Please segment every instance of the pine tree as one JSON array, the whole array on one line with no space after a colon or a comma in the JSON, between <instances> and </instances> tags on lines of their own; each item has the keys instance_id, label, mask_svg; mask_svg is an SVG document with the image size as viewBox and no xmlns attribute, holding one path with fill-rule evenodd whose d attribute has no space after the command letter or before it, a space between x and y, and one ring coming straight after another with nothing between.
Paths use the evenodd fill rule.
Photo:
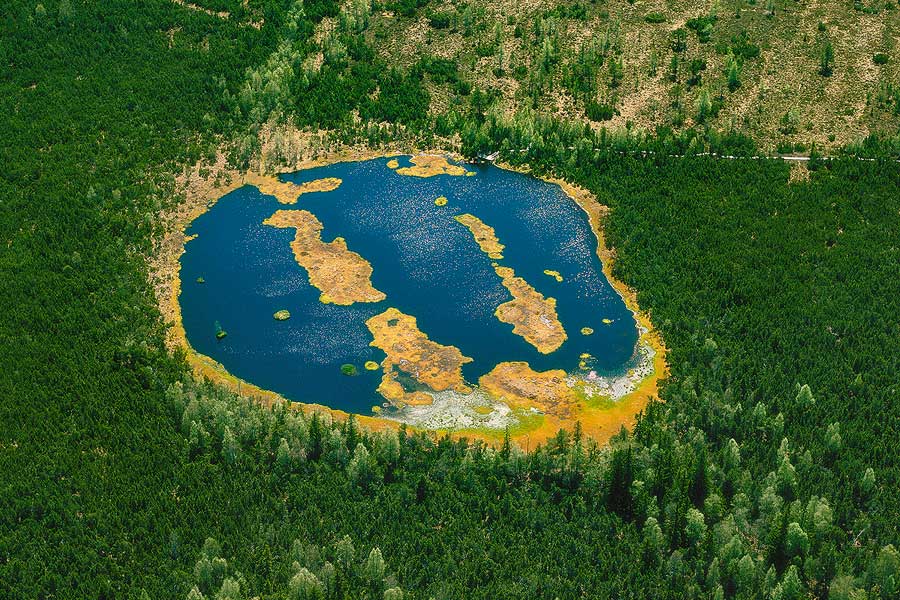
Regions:
<instances>
[{"instance_id":1,"label":"pine tree","mask_svg":"<svg viewBox=\"0 0 900 600\"><path fill-rule=\"evenodd\" d=\"M225 578L219 590L215 596L215 600L242 600L243 597L240 590L240 585L235 579L229 578Z\"/></svg>"},{"instance_id":2,"label":"pine tree","mask_svg":"<svg viewBox=\"0 0 900 600\"><path fill-rule=\"evenodd\" d=\"M608 476L607 507L627 520L631 518L633 504L631 494L631 489L634 478L633 473L633 462L631 445L629 444L626 448L614 450Z\"/></svg>"},{"instance_id":3,"label":"pine tree","mask_svg":"<svg viewBox=\"0 0 900 600\"><path fill-rule=\"evenodd\" d=\"M70 0L60 0L58 7L59 18L61 22L65 23L71 20L73 15L73 11L72 6Z\"/></svg>"},{"instance_id":4,"label":"pine tree","mask_svg":"<svg viewBox=\"0 0 900 600\"><path fill-rule=\"evenodd\" d=\"M698 123L704 123L711 116L712 108L712 103L708 91L704 89L699 94L696 104L696 119Z\"/></svg>"},{"instance_id":5,"label":"pine tree","mask_svg":"<svg viewBox=\"0 0 900 600\"><path fill-rule=\"evenodd\" d=\"M205 595L201 592L197 586L194 586L189 592L187 596L187 600L206 600Z\"/></svg>"},{"instance_id":6,"label":"pine tree","mask_svg":"<svg viewBox=\"0 0 900 600\"><path fill-rule=\"evenodd\" d=\"M882 598L895 598L900 596L900 553L891 543L881 549L875 560L869 569L867 577L871 586L877 585L880 589Z\"/></svg>"},{"instance_id":7,"label":"pine tree","mask_svg":"<svg viewBox=\"0 0 900 600\"><path fill-rule=\"evenodd\" d=\"M797 481L796 470L787 455L785 455L778 469L776 477L778 485L778 492L785 500L790 501L795 497L797 486Z\"/></svg>"},{"instance_id":8,"label":"pine tree","mask_svg":"<svg viewBox=\"0 0 900 600\"><path fill-rule=\"evenodd\" d=\"M511 444L509 428L508 426L505 428L503 442L499 454L500 459L505 462L509 460L511 449Z\"/></svg>"},{"instance_id":9,"label":"pine tree","mask_svg":"<svg viewBox=\"0 0 900 600\"><path fill-rule=\"evenodd\" d=\"M666 540L660 525L655 517L649 517L644 524L643 529L645 558L650 559L651 564L654 564L660 559L665 548Z\"/></svg>"},{"instance_id":10,"label":"pine tree","mask_svg":"<svg viewBox=\"0 0 900 600\"><path fill-rule=\"evenodd\" d=\"M688 494L694 506L698 508L702 507L708 492L709 483L708 462L705 447L702 447L696 455L692 477Z\"/></svg>"},{"instance_id":11,"label":"pine tree","mask_svg":"<svg viewBox=\"0 0 900 600\"><path fill-rule=\"evenodd\" d=\"M757 568L750 554L746 554L738 561L736 570L735 581L738 592L745 597L750 597L749 593L755 586L757 574Z\"/></svg>"},{"instance_id":12,"label":"pine tree","mask_svg":"<svg viewBox=\"0 0 900 600\"><path fill-rule=\"evenodd\" d=\"M740 73L741 75L741 66L738 60L737 60L732 53L729 57L727 72L727 83L729 91L734 92L741 86Z\"/></svg>"},{"instance_id":13,"label":"pine tree","mask_svg":"<svg viewBox=\"0 0 900 600\"><path fill-rule=\"evenodd\" d=\"M290 598L293 600L320 600L324 598L324 589L320 580L311 572L307 568L303 567L290 579L289 586Z\"/></svg>"},{"instance_id":14,"label":"pine tree","mask_svg":"<svg viewBox=\"0 0 900 600\"><path fill-rule=\"evenodd\" d=\"M362 566L362 571L365 578L373 585L380 585L384 577L385 567L385 563L381 552L379 548L373 547Z\"/></svg>"},{"instance_id":15,"label":"pine tree","mask_svg":"<svg viewBox=\"0 0 900 600\"><path fill-rule=\"evenodd\" d=\"M356 424L356 420L354 415L350 414L344 426L344 437L346 441L346 448L349 450L355 449L359 439L359 433Z\"/></svg>"},{"instance_id":16,"label":"pine tree","mask_svg":"<svg viewBox=\"0 0 900 600\"><path fill-rule=\"evenodd\" d=\"M799 577L796 565L791 565L788 569L783 579L775 588L773 595L773 600L799 600L804 597L803 586Z\"/></svg>"},{"instance_id":17,"label":"pine tree","mask_svg":"<svg viewBox=\"0 0 900 600\"><path fill-rule=\"evenodd\" d=\"M355 484L365 489L372 483L372 468L370 462L370 456L367 448L362 443L358 443L354 451L353 456L348 465L347 470L350 480Z\"/></svg>"},{"instance_id":18,"label":"pine tree","mask_svg":"<svg viewBox=\"0 0 900 600\"><path fill-rule=\"evenodd\" d=\"M321 422L318 412L315 412L312 417L309 428L309 445L307 454L309 459L314 461L319 459L321 457L323 449L322 438L323 440L323 434Z\"/></svg>"},{"instance_id":19,"label":"pine tree","mask_svg":"<svg viewBox=\"0 0 900 600\"><path fill-rule=\"evenodd\" d=\"M800 407L809 407L815 404L815 400L810 387L807 383L800 386L798 385L797 389L798 391L795 398L796 403Z\"/></svg>"},{"instance_id":20,"label":"pine tree","mask_svg":"<svg viewBox=\"0 0 900 600\"><path fill-rule=\"evenodd\" d=\"M867 499L871 497L875 490L876 479L874 471L870 466L865 471L860 483L860 489L863 499Z\"/></svg>"},{"instance_id":21,"label":"pine tree","mask_svg":"<svg viewBox=\"0 0 900 600\"><path fill-rule=\"evenodd\" d=\"M826 41L820 55L819 70L819 74L825 77L830 77L833 73L834 51L831 41Z\"/></svg>"},{"instance_id":22,"label":"pine tree","mask_svg":"<svg viewBox=\"0 0 900 600\"><path fill-rule=\"evenodd\" d=\"M842 437L840 433L840 423L836 422L828 426L825 439L826 447L831 455L835 455L842 449Z\"/></svg>"},{"instance_id":23,"label":"pine tree","mask_svg":"<svg viewBox=\"0 0 900 600\"><path fill-rule=\"evenodd\" d=\"M788 526L785 541L785 548L787 556L791 558L795 556L803 556L809 551L810 543L807 535L798 523L792 521Z\"/></svg>"},{"instance_id":24,"label":"pine tree","mask_svg":"<svg viewBox=\"0 0 900 600\"><path fill-rule=\"evenodd\" d=\"M705 538L707 527L703 513L693 507L687 510L687 523L685 527L685 534L690 544L697 545L701 543Z\"/></svg>"},{"instance_id":25,"label":"pine tree","mask_svg":"<svg viewBox=\"0 0 900 600\"><path fill-rule=\"evenodd\" d=\"M355 559L355 549L351 538L347 535L346 535L335 544L334 552L334 556L340 566L345 570L349 569Z\"/></svg>"},{"instance_id":26,"label":"pine tree","mask_svg":"<svg viewBox=\"0 0 900 600\"><path fill-rule=\"evenodd\" d=\"M622 60L620 57L614 57L608 61L608 66L610 81L610 88L618 88L622 81L624 74L624 68Z\"/></svg>"},{"instance_id":27,"label":"pine tree","mask_svg":"<svg viewBox=\"0 0 900 600\"><path fill-rule=\"evenodd\" d=\"M222 443L222 455L227 465L233 465L237 460L239 449L239 445L229 426L225 425Z\"/></svg>"},{"instance_id":28,"label":"pine tree","mask_svg":"<svg viewBox=\"0 0 900 600\"><path fill-rule=\"evenodd\" d=\"M276 453L276 467L279 473L284 474L290 472L292 464L291 450L289 444L285 438L281 438Z\"/></svg>"}]
</instances>

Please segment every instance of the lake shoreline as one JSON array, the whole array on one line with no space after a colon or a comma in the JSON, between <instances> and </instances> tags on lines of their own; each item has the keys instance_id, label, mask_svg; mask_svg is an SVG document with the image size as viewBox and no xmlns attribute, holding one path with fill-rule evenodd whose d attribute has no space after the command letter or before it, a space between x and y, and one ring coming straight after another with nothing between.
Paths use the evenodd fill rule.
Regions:
<instances>
[{"instance_id":1,"label":"lake shoreline","mask_svg":"<svg viewBox=\"0 0 900 600\"><path fill-rule=\"evenodd\" d=\"M294 409L309 411L323 411L340 420L347 419L350 413L319 404L291 401L276 392L263 389L232 374L219 362L194 350L188 340L182 323L179 297L181 289L180 259L191 236L185 233L193 221L210 209L220 198L245 185L272 185L278 177L230 169L221 156L211 169L197 166L178 177L177 185L184 198L172 211L164 214L165 234L148 265L160 310L167 325L166 342L172 352L182 352L194 375L223 385L235 392L268 405L286 403ZM613 405L595 409L584 406L571 420L538 413L517 428L515 439L528 443L544 441L555 435L559 428L571 429L575 420L581 421L584 432L603 444L623 426L632 427L636 416L658 392L658 384L668 371L665 359L666 349L649 318L637 305L636 293L612 276L613 251L606 249L601 220L608 210L586 190L555 178L539 177L544 181L558 185L588 216L591 228L598 240L597 253L601 261L604 274L635 318L639 335L637 351L640 356L638 364L623 374L603 377L585 373L568 373L567 382L606 391ZM511 410L495 417L448 419L438 413L452 405L448 398L436 399L433 408L405 407L398 412L410 411L410 418L404 419L398 414L354 415L360 423L373 430L396 429L403 423L439 434L450 433L455 437L479 438L489 442L500 441L512 417ZM462 162L460 155L437 151L409 155L396 152L353 150L301 161L279 172L293 172L340 163L423 154L436 154ZM526 169L497 164L499 168L534 176ZM462 403L471 408L486 404L481 397ZM447 413L461 413L462 406Z\"/></svg>"},{"instance_id":2,"label":"lake shoreline","mask_svg":"<svg viewBox=\"0 0 900 600\"><path fill-rule=\"evenodd\" d=\"M638 415L646 406L652 397L659 398L659 384L668 374L667 349L659 331L653 325L650 314L640 308L637 299L637 292L614 276L613 270L616 254L615 249L607 248L603 220L611 209L600 203L594 194L584 188L557 177L546 175L535 175L530 168L516 166L501 162L493 163L497 167L534 177L559 186L588 216L592 231L597 239L597 254L600 259L604 275L621 298L635 319L639 337L636 351L643 356L630 373L604 378L614 389L631 382L633 388L620 397L612 399L616 402L615 412L621 415L630 411L631 417L622 421L622 425L632 428ZM604 418L584 419L582 425L586 433L591 429L596 429L595 439L604 442L619 431L609 431L610 420Z\"/></svg>"}]
</instances>

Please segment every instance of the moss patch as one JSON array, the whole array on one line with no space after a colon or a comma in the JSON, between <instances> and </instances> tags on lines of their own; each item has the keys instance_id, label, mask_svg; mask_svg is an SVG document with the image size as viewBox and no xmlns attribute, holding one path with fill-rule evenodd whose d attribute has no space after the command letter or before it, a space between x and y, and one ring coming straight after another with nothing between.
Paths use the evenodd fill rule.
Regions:
<instances>
[{"instance_id":1,"label":"moss patch","mask_svg":"<svg viewBox=\"0 0 900 600\"><path fill-rule=\"evenodd\" d=\"M500 261L503 257L502 253L505 247L499 240L495 232L494 228L487 225L478 218L468 213L455 216L454 219L469 229L480 249L492 259Z\"/></svg>"},{"instance_id":2,"label":"moss patch","mask_svg":"<svg viewBox=\"0 0 900 600\"><path fill-rule=\"evenodd\" d=\"M339 237L328 243L322 241L320 235L324 225L311 213L304 210L280 210L265 220L264 224L281 228L296 228L296 235L291 245L296 261L307 270L311 284L321 291L320 302L348 305L358 302L378 302L385 299L385 294L374 288L371 282L372 268L369 262L358 254L349 250L344 239Z\"/></svg>"},{"instance_id":3,"label":"moss patch","mask_svg":"<svg viewBox=\"0 0 900 600\"><path fill-rule=\"evenodd\" d=\"M403 175L427 178L438 175L448 175L457 176L468 175L466 169L460 166L451 164L442 156L423 156L412 157L411 162L413 166L396 169L396 173Z\"/></svg>"},{"instance_id":4,"label":"moss patch","mask_svg":"<svg viewBox=\"0 0 900 600\"><path fill-rule=\"evenodd\" d=\"M558 271L554 270L545 269L543 272L544 274L554 278L557 282L561 282L563 281L563 277L562 276Z\"/></svg>"},{"instance_id":5,"label":"moss patch","mask_svg":"<svg viewBox=\"0 0 900 600\"><path fill-rule=\"evenodd\" d=\"M468 393L472 390L466 385L461 369L462 365L473 360L469 357L464 356L458 348L437 343L431 340L419 329L415 318L394 308L390 308L384 312L367 320L366 324L373 336L371 345L384 351L387 355L382 364L384 371L378 390L387 400L394 402L401 401L407 404L430 404L432 399L425 390L441 391L450 389L460 393ZM423 389L412 391L405 388L403 382L408 378L414 380Z\"/></svg>"}]
</instances>

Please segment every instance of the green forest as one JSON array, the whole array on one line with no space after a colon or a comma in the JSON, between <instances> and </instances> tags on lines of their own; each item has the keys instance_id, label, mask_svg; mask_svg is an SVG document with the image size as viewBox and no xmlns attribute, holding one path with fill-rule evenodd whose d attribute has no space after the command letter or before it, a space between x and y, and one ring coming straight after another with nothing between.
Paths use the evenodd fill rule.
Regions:
<instances>
[{"instance_id":1,"label":"green forest","mask_svg":"<svg viewBox=\"0 0 900 600\"><path fill-rule=\"evenodd\" d=\"M726 116L761 72L753 40L723 28L741 10L758 13L761 26L802 10L801 2L730 2L697 9L667 40L657 79L675 78L684 98L659 123L602 128L626 108L619 95L633 75L624 33L675 19L657 7L615 0L544 3L538 12L497 16L480 2L284 0L145 0L13 0L0 7L0 509L0 598L237 599L665 598L900 599L900 395L900 172L895 83L865 79L871 102L864 117L884 126L823 152L801 115L761 111L755 126ZM326 145L390 150L436 148L472 157L498 151L502 160L586 187L611 209L604 223L617 277L634 288L669 349L670 374L635 426L601 447L574 427L535 450L445 438L410 430L377 433L321 414L259 404L191 376L184 355L170 352L146 265L164 226L159 215L181 202L174 176L195 164L212 164L220 150L236 169L259 163L266 131L281 127L320 133ZM834 19L895 19L895 3L855 2L812 27L810 78L837 77L848 65ZM572 62L560 35L567 23L606 22L620 14L617 33L578 49L584 60ZM406 27L463 41L459 57L400 52ZM575 98L586 118L554 114L552 96L561 90ZM507 89L472 71L476 64L518 81L513 111ZM503 58L507 30L534 64ZM810 158L799 165L774 158L772 150L797 151ZM724 53L685 61L706 40ZM715 90L700 85L724 56ZM900 62L890 46L871 70ZM820 109L837 115L845 106L829 99ZM289 163L290 156L271 152L267 161Z\"/></svg>"}]
</instances>

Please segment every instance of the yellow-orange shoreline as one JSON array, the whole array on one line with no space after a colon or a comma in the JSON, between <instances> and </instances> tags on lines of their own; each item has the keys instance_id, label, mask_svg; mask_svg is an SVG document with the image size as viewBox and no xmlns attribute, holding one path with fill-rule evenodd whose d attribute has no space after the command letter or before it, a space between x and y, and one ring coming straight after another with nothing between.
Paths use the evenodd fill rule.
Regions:
<instances>
[{"instance_id":1,"label":"yellow-orange shoreline","mask_svg":"<svg viewBox=\"0 0 900 600\"><path fill-rule=\"evenodd\" d=\"M203 182L191 189L190 183L185 186L186 200L173 214L166 215L169 221L163 247L149 262L162 314L169 325L166 336L167 346L173 351L182 351L195 376L208 379L266 406L283 403L295 410L326 412L339 421L350 417L347 412L318 404L290 401L275 392L263 389L231 374L217 361L194 350L188 342L182 323L179 299L181 285L179 260L188 237L184 233L188 226L223 196L251 182L245 173L225 169L220 173L226 180L223 184ZM602 226L607 209L588 191L556 178L540 177L545 181L556 184L584 210L598 239L597 251L603 266L603 272L633 314L641 330L639 343L654 349L652 373L643 379L635 389L615 402L612 408L582 411L571 420L562 421L551 415L545 415L540 426L513 438L518 444L531 448L554 436L560 428L571 428L576 420L581 421L584 432L601 443L605 442L623 426L632 427L638 414L652 397L658 395L659 383L668 373L665 345L649 316L638 307L635 291L614 278L611 271L616 252L606 248ZM300 162L290 168L291 172L338 163L395 157L402 154L371 151L336 154ZM478 430L430 431L433 435L448 434L455 438L479 439L491 443L501 442L504 431ZM399 429L401 422L357 413L356 418L360 424L374 431ZM529 170L500 163L495 166L513 171L530 174ZM456 161L462 157L448 153Z\"/></svg>"}]
</instances>

